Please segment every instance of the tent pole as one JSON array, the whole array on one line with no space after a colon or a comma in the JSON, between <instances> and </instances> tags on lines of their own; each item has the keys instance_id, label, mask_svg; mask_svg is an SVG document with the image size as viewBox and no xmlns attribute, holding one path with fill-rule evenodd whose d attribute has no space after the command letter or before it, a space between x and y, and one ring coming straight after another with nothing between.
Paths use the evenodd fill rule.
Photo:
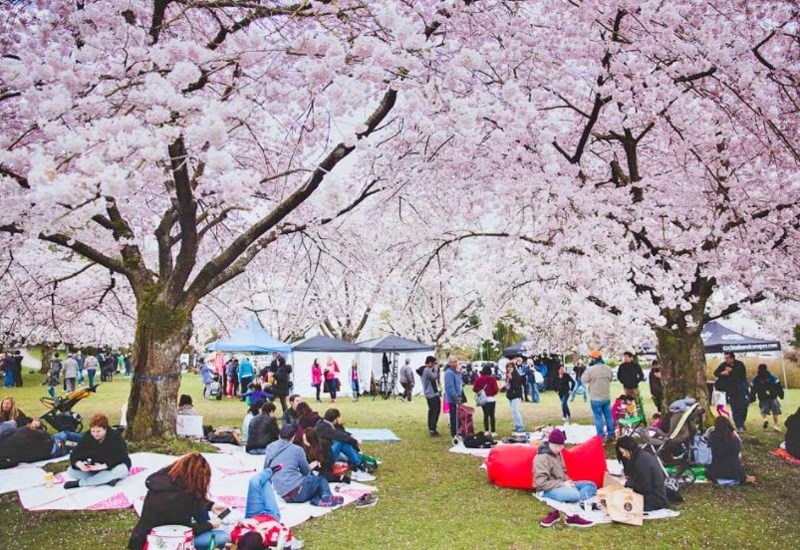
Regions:
<instances>
[{"instance_id":1,"label":"tent pole","mask_svg":"<svg viewBox=\"0 0 800 550\"><path fill-rule=\"evenodd\" d=\"M788 390L788 380L785 367L785 363L783 351L782 350L780 351L781 357L781 363L784 381L784 388Z\"/></svg>"}]
</instances>

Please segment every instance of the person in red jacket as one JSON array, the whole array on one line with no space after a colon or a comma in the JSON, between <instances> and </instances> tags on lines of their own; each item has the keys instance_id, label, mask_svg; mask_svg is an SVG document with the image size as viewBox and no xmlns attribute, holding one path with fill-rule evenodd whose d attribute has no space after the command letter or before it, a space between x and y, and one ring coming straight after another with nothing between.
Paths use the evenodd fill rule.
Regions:
<instances>
[{"instance_id":1,"label":"person in red jacket","mask_svg":"<svg viewBox=\"0 0 800 550\"><path fill-rule=\"evenodd\" d=\"M492 375L492 368L486 364L473 384L473 390L476 394L482 390L485 392L486 400L481 406L483 412L484 428L486 432L496 433L495 406L496 408L496 396L499 392L499 389L496 378Z\"/></svg>"}]
</instances>

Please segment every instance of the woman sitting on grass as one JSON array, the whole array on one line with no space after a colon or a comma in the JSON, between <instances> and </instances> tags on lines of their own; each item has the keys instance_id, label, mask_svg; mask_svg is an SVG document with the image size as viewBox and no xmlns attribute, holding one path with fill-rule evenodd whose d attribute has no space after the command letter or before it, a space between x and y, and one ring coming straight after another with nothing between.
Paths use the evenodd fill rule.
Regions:
<instances>
[{"instance_id":1,"label":"woman sitting on grass","mask_svg":"<svg viewBox=\"0 0 800 550\"><path fill-rule=\"evenodd\" d=\"M785 444L786 451L795 458L800 459L800 406L793 415L789 416L785 422L787 429Z\"/></svg>"},{"instance_id":2,"label":"woman sitting on grass","mask_svg":"<svg viewBox=\"0 0 800 550\"><path fill-rule=\"evenodd\" d=\"M346 473L334 474L333 467L335 463L330 442L325 440L320 439L315 428L306 428L303 432L303 438L302 445L306 453L306 456L310 464L316 462L318 466L317 470L319 475L324 477L330 483L339 482L350 483L351 479Z\"/></svg>"},{"instance_id":3,"label":"woman sitting on grass","mask_svg":"<svg viewBox=\"0 0 800 550\"><path fill-rule=\"evenodd\" d=\"M143 550L149 533L155 527L167 525L181 525L193 528L195 548L206 550L214 539L216 548L224 548L231 540L228 532L218 528L222 525L219 519L210 519L209 510L219 513L227 508L217 505L207 499L208 488L211 480L211 470L209 464L201 454L194 452L182 457L172 464L150 475L145 482L148 491L143 504L141 518L132 531L128 546L129 550Z\"/></svg>"},{"instance_id":4,"label":"woman sitting on grass","mask_svg":"<svg viewBox=\"0 0 800 550\"><path fill-rule=\"evenodd\" d=\"M300 402L296 409L297 421L295 427L295 436L293 442L298 445L302 445L303 434L306 428L314 428L321 417L316 411L312 410L309 404L305 402Z\"/></svg>"},{"instance_id":5,"label":"woman sitting on grass","mask_svg":"<svg viewBox=\"0 0 800 550\"><path fill-rule=\"evenodd\" d=\"M641 449L634 439L629 436L623 436L618 440L616 447L617 459L622 465L627 479L625 486L640 494L644 497L644 511L650 511L668 507L665 484L666 477L662 468L655 456Z\"/></svg>"},{"instance_id":6,"label":"woman sitting on grass","mask_svg":"<svg viewBox=\"0 0 800 550\"><path fill-rule=\"evenodd\" d=\"M90 421L90 430L82 438L70 455L71 468L67 472L76 481L69 481L64 484L64 489L107 484L113 486L119 481L127 477L131 466L126 444L119 432L109 428L108 418L102 414L95 414Z\"/></svg>"},{"instance_id":7,"label":"woman sitting on grass","mask_svg":"<svg viewBox=\"0 0 800 550\"><path fill-rule=\"evenodd\" d=\"M755 483L756 477L746 474L741 457L742 444L729 417L719 416L715 420L713 429L709 431L708 436L709 445L712 452L712 461L707 470L707 475L719 485L726 486L735 486L744 482Z\"/></svg>"},{"instance_id":8,"label":"woman sitting on grass","mask_svg":"<svg viewBox=\"0 0 800 550\"><path fill-rule=\"evenodd\" d=\"M30 423L31 419L25 415L17 405L14 397L8 396L1 401L0 406L0 439L6 431L12 432L17 428L23 427ZM15 427L8 423L13 421ZM4 430L3 425L7 428Z\"/></svg>"},{"instance_id":9,"label":"woman sitting on grass","mask_svg":"<svg viewBox=\"0 0 800 550\"><path fill-rule=\"evenodd\" d=\"M177 413L178 415L197 416L199 415L193 407L193 401L190 395L182 394L179 398Z\"/></svg>"}]
</instances>

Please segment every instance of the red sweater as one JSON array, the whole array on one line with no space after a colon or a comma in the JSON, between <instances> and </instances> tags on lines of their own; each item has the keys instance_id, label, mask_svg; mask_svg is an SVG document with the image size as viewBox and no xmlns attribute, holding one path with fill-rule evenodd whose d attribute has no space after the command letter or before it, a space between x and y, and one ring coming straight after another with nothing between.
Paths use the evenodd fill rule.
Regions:
<instances>
[{"instance_id":1,"label":"red sweater","mask_svg":"<svg viewBox=\"0 0 800 550\"><path fill-rule=\"evenodd\" d=\"M476 393L483 389L488 397L496 396L499 392L497 381L493 376L487 375L479 375L473 385L473 391Z\"/></svg>"}]
</instances>

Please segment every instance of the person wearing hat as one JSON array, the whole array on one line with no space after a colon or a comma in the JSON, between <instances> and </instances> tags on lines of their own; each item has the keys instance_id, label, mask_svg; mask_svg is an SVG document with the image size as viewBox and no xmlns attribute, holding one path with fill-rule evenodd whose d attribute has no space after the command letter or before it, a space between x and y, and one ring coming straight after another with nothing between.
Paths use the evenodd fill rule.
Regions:
<instances>
[{"instance_id":1,"label":"person wearing hat","mask_svg":"<svg viewBox=\"0 0 800 550\"><path fill-rule=\"evenodd\" d=\"M597 489L595 483L588 481L573 481L568 477L562 454L563 447L566 441L566 434L561 430L556 428L550 434L547 440L541 444L534 460L534 483L537 491L541 497L561 502L569 503L582 502L596 495ZM566 517L566 525L576 527L590 527L594 523L575 514ZM561 514L559 510L554 509L539 522L542 527L550 527L560 520Z\"/></svg>"},{"instance_id":2,"label":"person wearing hat","mask_svg":"<svg viewBox=\"0 0 800 550\"><path fill-rule=\"evenodd\" d=\"M281 428L279 440L269 444L266 448L265 464L263 468L273 470L272 483L275 493L281 495L284 501L288 503L297 503L310 502L313 506L331 507L343 504L343 498L339 496L332 496L328 482L325 477L312 475L312 470L319 466L317 460L309 464L302 447L293 444L292 440L295 435L295 428L290 425L286 425Z\"/></svg>"},{"instance_id":3,"label":"person wearing hat","mask_svg":"<svg viewBox=\"0 0 800 550\"><path fill-rule=\"evenodd\" d=\"M613 441L615 437L614 422L611 412L610 386L613 379L613 370L604 363L600 350L591 350L590 355L591 359L590 364L582 378L583 382L588 388L590 403L597 434L600 438L604 436L604 424L606 440Z\"/></svg>"}]
</instances>

